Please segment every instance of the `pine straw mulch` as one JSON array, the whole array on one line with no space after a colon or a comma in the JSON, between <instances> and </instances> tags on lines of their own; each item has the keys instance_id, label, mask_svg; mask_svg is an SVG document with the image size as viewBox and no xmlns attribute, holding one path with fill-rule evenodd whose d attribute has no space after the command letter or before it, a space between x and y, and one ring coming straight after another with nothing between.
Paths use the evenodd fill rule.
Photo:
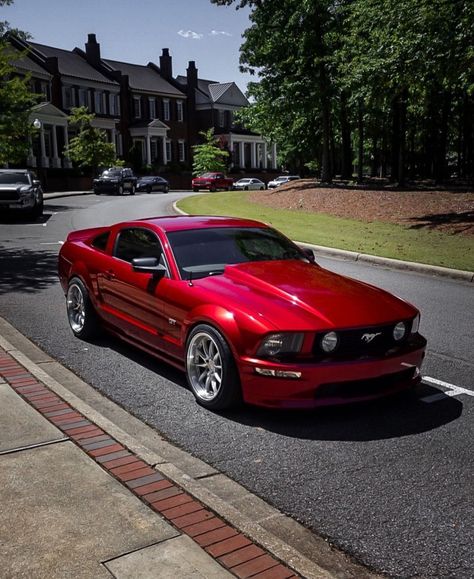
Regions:
<instances>
[{"instance_id":1,"label":"pine straw mulch","mask_svg":"<svg viewBox=\"0 0 474 579\"><path fill-rule=\"evenodd\" d=\"M276 189L250 193L250 201L275 208L306 212L323 213L335 216L368 222L379 221L399 224L409 228L432 230L450 234L458 234L474 237L474 192L470 191L465 192L441 190L421 190L367 189L356 187L323 187L315 184L314 180L304 180L282 186Z\"/></svg>"}]
</instances>

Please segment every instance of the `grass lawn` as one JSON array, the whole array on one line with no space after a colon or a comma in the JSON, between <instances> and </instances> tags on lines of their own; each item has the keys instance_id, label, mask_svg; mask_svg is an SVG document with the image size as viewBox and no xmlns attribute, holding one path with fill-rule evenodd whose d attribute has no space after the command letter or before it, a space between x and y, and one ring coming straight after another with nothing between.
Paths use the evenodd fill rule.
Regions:
<instances>
[{"instance_id":1,"label":"grass lawn","mask_svg":"<svg viewBox=\"0 0 474 579\"><path fill-rule=\"evenodd\" d=\"M326 214L277 209L249 202L248 193L238 192L225 192L192 196L180 201L177 206L184 211L191 214L226 215L256 219L267 223L282 231L293 240L369 254L465 270L474 271L474 240L472 236L453 235L439 232L413 229L400 225L378 221L366 222L336 217Z\"/></svg>"}]
</instances>

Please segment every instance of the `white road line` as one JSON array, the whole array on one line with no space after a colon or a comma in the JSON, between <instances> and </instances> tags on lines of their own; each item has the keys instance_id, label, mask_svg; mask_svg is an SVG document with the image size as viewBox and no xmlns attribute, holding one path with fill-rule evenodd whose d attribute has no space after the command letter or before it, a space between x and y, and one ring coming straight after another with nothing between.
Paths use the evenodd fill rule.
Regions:
<instances>
[{"instance_id":1,"label":"white road line","mask_svg":"<svg viewBox=\"0 0 474 579\"><path fill-rule=\"evenodd\" d=\"M425 383L432 384L448 389L444 392L439 392L419 399L426 403L430 403L442 400L448 397L452 397L462 395L474 396L474 391L451 384L428 376L424 376L422 380Z\"/></svg>"}]
</instances>

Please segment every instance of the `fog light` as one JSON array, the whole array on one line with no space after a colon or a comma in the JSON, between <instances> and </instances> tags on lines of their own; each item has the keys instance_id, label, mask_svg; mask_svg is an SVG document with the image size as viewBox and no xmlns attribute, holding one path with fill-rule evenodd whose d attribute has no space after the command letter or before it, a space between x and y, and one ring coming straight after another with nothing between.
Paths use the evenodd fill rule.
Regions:
<instances>
[{"instance_id":1,"label":"fog light","mask_svg":"<svg viewBox=\"0 0 474 579\"><path fill-rule=\"evenodd\" d=\"M395 326L393 330L393 337L395 341L399 341L403 339L406 333L406 325L404 322L400 322L395 325Z\"/></svg>"},{"instance_id":2,"label":"fog light","mask_svg":"<svg viewBox=\"0 0 474 579\"><path fill-rule=\"evenodd\" d=\"M338 345L339 339L336 332L332 331L325 334L321 340L320 344L323 351L327 353L330 353L334 351Z\"/></svg>"}]
</instances>

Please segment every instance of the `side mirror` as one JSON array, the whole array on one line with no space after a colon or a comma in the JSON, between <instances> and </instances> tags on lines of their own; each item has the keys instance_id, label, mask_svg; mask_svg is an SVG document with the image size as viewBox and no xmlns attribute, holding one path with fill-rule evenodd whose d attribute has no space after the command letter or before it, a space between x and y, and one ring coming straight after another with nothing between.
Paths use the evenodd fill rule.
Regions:
<instances>
[{"instance_id":1,"label":"side mirror","mask_svg":"<svg viewBox=\"0 0 474 579\"><path fill-rule=\"evenodd\" d=\"M38 180L36 179L32 181L33 185L37 187L41 185L41 182Z\"/></svg>"},{"instance_id":2,"label":"side mirror","mask_svg":"<svg viewBox=\"0 0 474 579\"><path fill-rule=\"evenodd\" d=\"M167 271L165 266L161 265L158 258L154 257L142 257L132 259L132 266L133 270L138 272L145 273L150 273L157 277L163 277Z\"/></svg>"},{"instance_id":3,"label":"side mirror","mask_svg":"<svg viewBox=\"0 0 474 579\"><path fill-rule=\"evenodd\" d=\"M311 263L315 263L315 258L313 250L309 248L301 248L304 254Z\"/></svg>"}]
</instances>

